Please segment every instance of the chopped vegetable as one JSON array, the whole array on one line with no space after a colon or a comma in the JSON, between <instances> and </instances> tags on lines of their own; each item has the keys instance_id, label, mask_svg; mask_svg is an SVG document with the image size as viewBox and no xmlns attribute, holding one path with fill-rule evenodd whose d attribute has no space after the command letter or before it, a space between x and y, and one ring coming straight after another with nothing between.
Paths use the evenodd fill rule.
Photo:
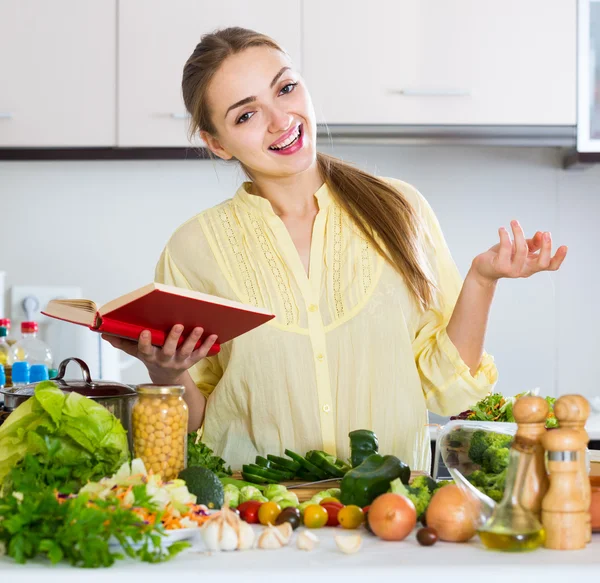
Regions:
<instances>
[{"instance_id":1,"label":"chopped vegetable","mask_svg":"<svg viewBox=\"0 0 600 583\"><path fill-rule=\"evenodd\" d=\"M346 463L323 451L317 450L312 450L306 453L306 459L320 469L327 473L329 476L341 478L351 469Z\"/></svg>"},{"instance_id":2,"label":"chopped vegetable","mask_svg":"<svg viewBox=\"0 0 600 583\"><path fill-rule=\"evenodd\" d=\"M411 500L415 507L418 521L425 513L436 488L436 484L432 479L427 476L418 476L408 485L403 484L401 480L397 479L392 482L390 490L391 492L405 496Z\"/></svg>"}]
</instances>

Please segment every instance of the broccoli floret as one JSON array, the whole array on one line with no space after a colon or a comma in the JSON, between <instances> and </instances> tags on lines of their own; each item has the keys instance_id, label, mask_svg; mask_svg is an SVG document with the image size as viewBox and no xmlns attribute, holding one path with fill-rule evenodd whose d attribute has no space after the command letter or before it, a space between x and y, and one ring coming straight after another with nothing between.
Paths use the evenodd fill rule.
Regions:
<instances>
[{"instance_id":1,"label":"broccoli floret","mask_svg":"<svg viewBox=\"0 0 600 583\"><path fill-rule=\"evenodd\" d=\"M487 432L480 430L474 432L470 442L469 457L474 463L483 466L485 462L485 453L488 448L495 447L500 449L505 448L509 448L512 441L512 436L498 433Z\"/></svg>"},{"instance_id":2,"label":"broccoli floret","mask_svg":"<svg viewBox=\"0 0 600 583\"><path fill-rule=\"evenodd\" d=\"M474 472L467 477L468 481L479 490L494 500L498 502L502 499L505 485L506 475L506 469L498 474L486 474L484 471L480 470Z\"/></svg>"},{"instance_id":3,"label":"broccoli floret","mask_svg":"<svg viewBox=\"0 0 600 583\"><path fill-rule=\"evenodd\" d=\"M445 486L455 484L454 480L442 480L438 482L437 482L435 487L434 492Z\"/></svg>"},{"instance_id":4,"label":"broccoli floret","mask_svg":"<svg viewBox=\"0 0 600 583\"><path fill-rule=\"evenodd\" d=\"M418 520L425 513L432 497L432 492L429 488L429 483L424 480L420 480L416 486L413 485L417 478L409 486L405 486L399 477L391 482L390 487L391 492L404 496L410 500L414 504Z\"/></svg>"},{"instance_id":5,"label":"broccoli floret","mask_svg":"<svg viewBox=\"0 0 600 583\"><path fill-rule=\"evenodd\" d=\"M484 488L487 482L487 477L485 473L481 470L477 470L470 474L467 479L471 484L479 488L479 487Z\"/></svg>"},{"instance_id":6,"label":"broccoli floret","mask_svg":"<svg viewBox=\"0 0 600 583\"><path fill-rule=\"evenodd\" d=\"M420 475L415 477L410 483L410 488L424 488L428 489L432 494L437 487L437 483L433 479L428 476L424 475Z\"/></svg>"},{"instance_id":7,"label":"broccoli floret","mask_svg":"<svg viewBox=\"0 0 600 583\"><path fill-rule=\"evenodd\" d=\"M484 453L483 458L483 462L481 465L484 472L494 474L498 474L507 468L509 462L510 450L506 448L501 448L494 446L490 446Z\"/></svg>"}]
</instances>

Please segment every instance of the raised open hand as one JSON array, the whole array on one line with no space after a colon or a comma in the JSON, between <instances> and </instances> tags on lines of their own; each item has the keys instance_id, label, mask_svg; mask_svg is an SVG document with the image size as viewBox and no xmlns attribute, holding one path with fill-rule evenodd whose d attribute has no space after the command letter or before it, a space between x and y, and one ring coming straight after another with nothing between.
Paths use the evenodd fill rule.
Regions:
<instances>
[{"instance_id":1,"label":"raised open hand","mask_svg":"<svg viewBox=\"0 0 600 583\"><path fill-rule=\"evenodd\" d=\"M501 278L526 278L540 271L557 271L567 255L567 246L562 246L557 249L553 257L551 233L538 231L531 239L526 239L523 230L518 221L512 220L511 225L513 236L512 242L508 232L503 226L499 230L500 242L492 247L487 251L475 257L472 268L477 276L483 281L494 282Z\"/></svg>"}]
</instances>

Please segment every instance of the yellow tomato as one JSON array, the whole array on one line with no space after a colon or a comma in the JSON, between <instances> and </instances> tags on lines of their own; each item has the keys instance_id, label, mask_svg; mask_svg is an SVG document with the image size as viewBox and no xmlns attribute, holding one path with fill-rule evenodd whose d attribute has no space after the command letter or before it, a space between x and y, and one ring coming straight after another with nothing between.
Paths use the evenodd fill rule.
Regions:
<instances>
[{"instance_id":1,"label":"yellow tomato","mask_svg":"<svg viewBox=\"0 0 600 583\"><path fill-rule=\"evenodd\" d=\"M319 504L333 503L340 504L340 500L334 497L328 497L323 499L322 499Z\"/></svg>"},{"instance_id":2,"label":"yellow tomato","mask_svg":"<svg viewBox=\"0 0 600 583\"><path fill-rule=\"evenodd\" d=\"M311 504L304 509L304 525L309 528L320 528L324 526L327 522L328 518L328 513L326 509L320 505L316 504Z\"/></svg>"},{"instance_id":3,"label":"yellow tomato","mask_svg":"<svg viewBox=\"0 0 600 583\"><path fill-rule=\"evenodd\" d=\"M262 504L259 509L258 514L259 522L265 526L269 524L275 524L275 521L281 512L280 506L276 502L270 501Z\"/></svg>"},{"instance_id":4,"label":"yellow tomato","mask_svg":"<svg viewBox=\"0 0 600 583\"><path fill-rule=\"evenodd\" d=\"M350 529L356 529L363 523L364 519L364 514L361 508L357 506L353 505L348 505L341 509L338 514L338 520L340 524L343 528Z\"/></svg>"}]
</instances>

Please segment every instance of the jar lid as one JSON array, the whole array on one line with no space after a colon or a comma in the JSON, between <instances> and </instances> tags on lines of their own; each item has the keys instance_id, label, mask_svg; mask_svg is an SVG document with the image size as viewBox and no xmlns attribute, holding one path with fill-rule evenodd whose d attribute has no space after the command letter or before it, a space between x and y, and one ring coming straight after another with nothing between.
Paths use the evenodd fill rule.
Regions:
<instances>
[{"instance_id":1,"label":"jar lid","mask_svg":"<svg viewBox=\"0 0 600 583\"><path fill-rule=\"evenodd\" d=\"M140 384L135 387L136 392L141 395L150 395L154 396L159 395L177 395L175 396L183 395L185 391L185 387L182 385L168 385L146 384Z\"/></svg>"}]
</instances>

